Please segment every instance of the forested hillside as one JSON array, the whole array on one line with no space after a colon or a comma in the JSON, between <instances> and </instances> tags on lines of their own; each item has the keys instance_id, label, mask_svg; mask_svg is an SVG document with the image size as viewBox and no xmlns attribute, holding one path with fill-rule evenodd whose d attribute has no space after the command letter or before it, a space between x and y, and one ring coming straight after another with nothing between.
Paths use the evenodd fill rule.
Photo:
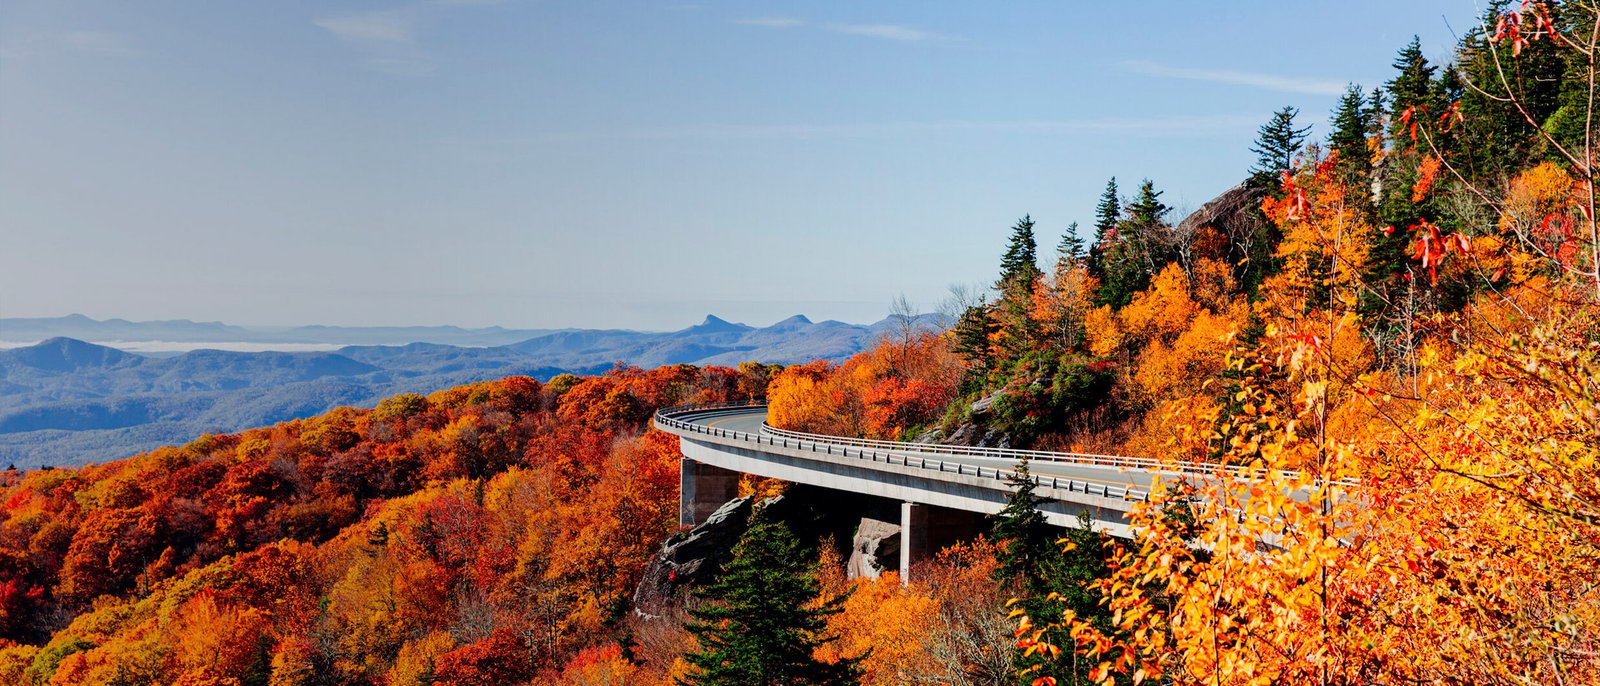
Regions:
<instances>
[{"instance_id":1,"label":"forested hillside","mask_svg":"<svg viewBox=\"0 0 1600 686\"><path fill-rule=\"evenodd\" d=\"M1496 3L1447 65L1428 62L1415 39L1398 54L1392 79L1374 90L1350 85L1319 141L1285 107L1262 127L1247 181L1178 223L1154 183L1145 179L1126 197L1115 179L1108 183L1090 233L1069 228L1041 271L1034 223L1026 217L1014 225L991 297L971 305L949 336L884 349L841 366L790 367L773 382L771 416L786 427L896 438L917 432L963 442L1116 453L1217 464L1215 480L1166 483L1136 518L1137 539L1109 546L1099 578L1087 580L1044 565L1025 591L1017 626L1024 683L1596 683L1600 678L1600 263L1595 207L1597 10L1591 3ZM953 358L964 371L953 384L946 370ZM894 367L892 359L940 361Z\"/></svg>"}]
</instances>

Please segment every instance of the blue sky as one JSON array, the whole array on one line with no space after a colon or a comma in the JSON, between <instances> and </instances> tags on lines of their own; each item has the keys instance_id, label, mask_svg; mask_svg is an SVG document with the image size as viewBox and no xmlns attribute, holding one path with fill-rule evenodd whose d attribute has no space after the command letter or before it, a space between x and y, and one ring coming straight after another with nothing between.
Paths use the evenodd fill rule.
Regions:
<instances>
[{"instance_id":1,"label":"blue sky","mask_svg":"<svg viewBox=\"0 0 1600 686\"><path fill-rule=\"evenodd\" d=\"M1192 209L1243 178L1256 128L1283 104L1297 105L1316 136L1344 83L1376 84L1389 77L1393 54L1416 32L1430 57L1442 58L1478 12L1469 0L1306 2L604 2L449 0L406 2L119 2L0 0L0 315L183 318L261 324L585 326L673 329L711 313L762 325L796 313L857 322L880 319L897 293L930 310L950 284L992 280L1011 222L1031 212L1046 253L1070 221L1090 223L1095 199L1113 174L1127 189L1149 176L1179 210Z\"/></svg>"}]
</instances>

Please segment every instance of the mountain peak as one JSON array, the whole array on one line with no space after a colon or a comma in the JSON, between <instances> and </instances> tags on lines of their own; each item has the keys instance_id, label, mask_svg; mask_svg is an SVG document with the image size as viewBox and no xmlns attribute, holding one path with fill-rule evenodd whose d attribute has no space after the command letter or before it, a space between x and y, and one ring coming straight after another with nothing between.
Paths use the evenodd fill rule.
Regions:
<instances>
[{"instance_id":1,"label":"mountain peak","mask_svg":"<svg viewBox=\"0 0 1600 686\"><path fill-rule=\"evenodd\" d=\"M88 368L108 368L135 364L144 358L121 350L66 337L55 337L34 345L7 351L7 356L24 365L45 370L62 372Z\"/></svg>"},{"instance_id":2,"label":"mountain peak","mask_svg":"<svg viewBox=\"0 0 1600 686\"><path fill-rule=\"evenodd\" d=\"M702 323L685 329L683 333L702 334L741 332L752 330L749 326L742 324L729 322L709 313Z\"/></svg>"},{"instance_id":3,"label":"mountain peak","mask_svg":"<svg viewBox=\"0 0 1600 686\"><path fill-rule=\"evenodd\" d=\"M813 325L813 323L809 318L802 314L797 314L774 324L769 328L781 330L786 330L799 328Z\"/></svg>"}]
</instances>

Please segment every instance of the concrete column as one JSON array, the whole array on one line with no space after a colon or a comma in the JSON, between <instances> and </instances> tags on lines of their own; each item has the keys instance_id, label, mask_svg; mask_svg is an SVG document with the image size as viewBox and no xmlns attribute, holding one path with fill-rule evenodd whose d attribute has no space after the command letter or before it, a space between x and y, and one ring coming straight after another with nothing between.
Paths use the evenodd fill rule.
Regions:
<instances>
[{"instance_id":1,"label":"concrete column","mask_svg":"<svg viewBox=\"0 0 1600 686\"><path fill-rule=\"evenodd\" d=\"M697 462L687 458L681 458L680 468L680 525L689 526L701 523L722 505L738 496L738 487L741 477L741 473Z\"/></svg>"},{"instance_id":2,"label":"concrete column","mask_svg":"<svg viewBox=\"0 0 1600 686\"><path fill-rule=\"evenodd\" d=\"M966 511L909 502L903 502L901 508L901 524L900 539L901 547L900 574L903 582L910 582L913 567L933 556L943 549L957 543L974 539L983 530L983 515Z\"/></svg>"},{"instance_id":3,"label":"concrete column","mask_svg":"<svg viewBox=\"0 0 1600 686\"><path fill-rule=\"evenodd\" d=\"M903 502L901 506L900 553L900 576L903 583L910 583L912 565L922 562L929 554L929 532L928 519L931 506L919 503Z\"/></svg>"}]
</instances>

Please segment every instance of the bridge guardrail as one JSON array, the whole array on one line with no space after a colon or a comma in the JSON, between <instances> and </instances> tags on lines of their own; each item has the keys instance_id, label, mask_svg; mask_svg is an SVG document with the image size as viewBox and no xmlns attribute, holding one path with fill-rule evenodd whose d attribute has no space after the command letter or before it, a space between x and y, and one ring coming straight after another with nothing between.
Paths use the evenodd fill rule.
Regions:
<instances>
[{"instance_id":1,"label":"bridge guardrail","mask_svg":"<svg viewBox=\"0 0 1600 686\"><path fill-rule=\"evenodd\" d=\"M990 468L950 462L914 455L896 454L883 447L856 446L834 442L838 438L811 434L789 436L767 433L767 426L757 433L729 430L686 421L679 417L686 415L697 416L721 410L760 408L763 404L733 403L707 403L664 408L656 413L654 420L659 427L780 447L790 448L878 462L1003 481L1014 474L1014 470ZM1142 490L1053 476L1031 475L1036 484L1043 487L1133 501L1149 501L1149 494ZM897 443L899 452L909 452L907 446L923 447L931 444ZM817 436L825 440L814 440L808 436Z\"/></svg>"}]
</instances>

